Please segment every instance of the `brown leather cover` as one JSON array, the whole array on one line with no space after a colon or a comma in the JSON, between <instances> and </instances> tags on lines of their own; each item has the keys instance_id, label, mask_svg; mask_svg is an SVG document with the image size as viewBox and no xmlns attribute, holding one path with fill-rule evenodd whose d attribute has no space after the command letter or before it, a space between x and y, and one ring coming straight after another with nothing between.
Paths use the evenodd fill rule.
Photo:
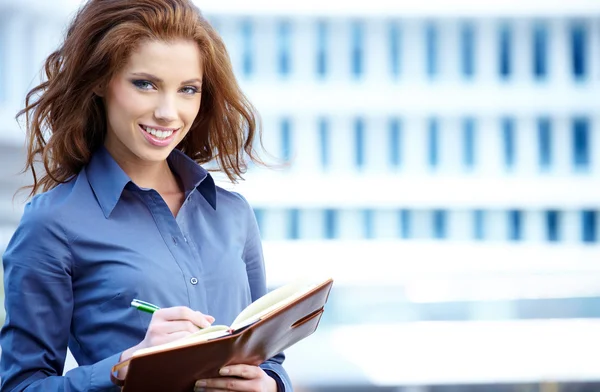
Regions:
<instances>
[{"instance_id":1,"label":"brown leather cover","mask_svg":"<svg viewBox=\"0 0 600 392\"><path fill-rule=\"evenodd\" d=\"M258 365L313 333L317 328L333 283L333 279L329 279L298 299L248 327L231 335L204 342L160 352L150 353L131 359L122 392L192 392L196 380L219 377L218 370L224 366L232 364L241 364ZM118 385L122 385L121 380L116 380L111 372L111 379ZM113 373L120 367L118 363L113 369Z\"/></svg>"}]
</instances>

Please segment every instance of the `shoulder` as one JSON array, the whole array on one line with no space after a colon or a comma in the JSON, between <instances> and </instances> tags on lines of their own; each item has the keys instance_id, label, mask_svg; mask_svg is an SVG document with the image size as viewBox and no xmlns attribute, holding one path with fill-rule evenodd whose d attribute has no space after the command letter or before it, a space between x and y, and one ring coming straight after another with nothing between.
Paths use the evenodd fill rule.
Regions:
<instances>
[{"instance_id":1,"label":"shoulder","mask_svg":"<svg viewBox=\"0 0 600 392\"><path fill-rule=\"evenodd\" d=\"M218 186L216 186L217 202L217 209L224 208L233 212L237 212L244 213L252 212L252 208L250 204L246 198L241 194L237 192L228 190Z\"/></svg>"},{"instance_id":2,"label":"shoulder","mask_svg":"<svg viewBox=\"0 0 600 392\"><path fill-rule=\"evenodd\" d=\"M49 236L57 238L65 239L65 227L69 221L68 217L73 214L72 209L73 206L74 190L77 180L77 176L74 179L66 183L60 185L46 192L33 196L31 200L26 204L19 224L15 233L15 237L20 237L39 238L39 241L44 241Z\"/></svg>"}]
</instances>

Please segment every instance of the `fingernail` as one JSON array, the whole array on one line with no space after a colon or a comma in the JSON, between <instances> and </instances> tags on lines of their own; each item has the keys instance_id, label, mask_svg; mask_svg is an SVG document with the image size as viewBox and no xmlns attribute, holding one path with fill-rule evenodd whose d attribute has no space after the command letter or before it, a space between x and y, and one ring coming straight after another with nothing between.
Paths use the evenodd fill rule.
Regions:
<instances>
[{"instance_id":1,"label":"fingernail","mask_svg":"<svg viewBox=\"0 0 600 392\"><path fill-rule=\"evenodd\" d=\"M207 385L206 381L202 380L200 380L196 382L195 386L198 388L205 387Z\"/></svg>"},{"instance_id":2,"label":"fingernail","mask_svg":"<svg viewBox=\"0 0 600 392\"><path fill-rule=\"evenodd\" d=\"M230 370L231 369L226 368L222 368L219 373L221 374L219 375L225 375L229 374Z\"/></svg>"}]
</instances>

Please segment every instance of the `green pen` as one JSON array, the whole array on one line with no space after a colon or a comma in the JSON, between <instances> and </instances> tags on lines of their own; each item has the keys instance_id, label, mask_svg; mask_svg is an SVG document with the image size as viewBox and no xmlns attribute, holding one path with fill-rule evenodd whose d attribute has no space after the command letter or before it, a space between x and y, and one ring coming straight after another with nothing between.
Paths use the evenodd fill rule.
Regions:
<instances>
[{"instance_id":1,"label":"green pen","mask_svg":"<svg viewBox=\"0 0 600 392\"><path fill-rule=\"evenodd\" d=\"M160 309L161 308L156 305L147 302L136 299L132 299L131 306L141 311L143 311L151 314Z\"/></svg>"}]
</instances>

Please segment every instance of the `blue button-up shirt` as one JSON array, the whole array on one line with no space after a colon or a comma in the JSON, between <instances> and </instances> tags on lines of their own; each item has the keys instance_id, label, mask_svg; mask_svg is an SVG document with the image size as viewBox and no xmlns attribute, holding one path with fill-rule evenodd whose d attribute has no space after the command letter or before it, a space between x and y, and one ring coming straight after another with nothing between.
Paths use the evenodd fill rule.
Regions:
<instances>
[{"instance_id":1,"label":"blue button-up shirt","mask_svg":"<svg viewBox=\"0 0 600 392\"><path fill-rule=\"evenodd\" d=\"M167 159L171 168L180 178L185 188L185 201L175 218L157 191L137 187L103 147L93 155L91 162L72 180L34 198L27 205L21 221L3 257L4 270L6 321L0 333L2 352L0 363L1 391L118 391L110 380L110 371L124 350L138 344L144 337L152 315L130 308L131 299L137 298L165 307L184 305L215 317L215 324L229 325L243 308L267 292L260 237L252 209L242 196L217 187L207 171L176 149ZM284 354L280 354L260 366L287 391L292 391L290 380L282 366ZM62 376L67 345L80 366Z\"/></svg>"}]
</instances>

